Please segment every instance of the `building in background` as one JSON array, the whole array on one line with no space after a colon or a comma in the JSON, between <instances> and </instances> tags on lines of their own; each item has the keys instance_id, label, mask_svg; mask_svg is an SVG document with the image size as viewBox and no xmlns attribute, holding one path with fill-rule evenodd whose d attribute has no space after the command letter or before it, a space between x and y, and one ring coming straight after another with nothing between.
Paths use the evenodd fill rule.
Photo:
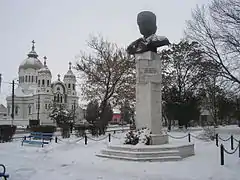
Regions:
<instances>
[{"instance_id":1,"label":"building in background","mask_svg":"<svg viewBox=\"0 0 240 180\"><path fill-rule=\"evenodd\" d=\"M7 108L2 104L0 104L0 121L4 121L7 120Z\"/></svg>"},{"instance_id":2,"label":"building in background","mask_svg":"<svg viewBox=\"0 0 240 180\"><path fill-rule=\"evenodd\" d=\"M18 71L18 83L16 83L16 88L14 91L14 107L12 105L12 97L11 95L6 98L7 102L7 120L0 124L9 124L13 123L14 125L25 126L29 125L31 121L38 121L42 125L52 125L53 121L49 117L50 110L53 105L62 106L70 110L77 109L79 108L78 103L78 98L76 90L76 78L72 70L71 63L69 63L69 67L67 72L64 76L62 80L59 74L56 81L52 81L52 75L50 70L47 65L47 59L45 56L43 64L38 58L38 55L35 50L34 42L33 40L32 48L27 57L20 65ZM12 115L11 117L12 108L14 108L14 118L12 122Z\"/></svg>"}]
</instances>

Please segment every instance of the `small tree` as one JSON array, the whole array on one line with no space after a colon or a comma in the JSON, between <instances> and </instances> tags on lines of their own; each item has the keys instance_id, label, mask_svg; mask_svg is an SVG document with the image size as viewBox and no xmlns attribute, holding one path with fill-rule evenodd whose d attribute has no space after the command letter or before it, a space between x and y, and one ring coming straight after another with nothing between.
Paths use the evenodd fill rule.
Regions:
<instances>
[{"instance_id":1,"label":"small tree","mask_svg":"<svg viewBox=\"0 0 240 180\"><path fill-rule=\"evenodd\" d=\"M100 118L99 116L100 120L98 124L100 136L102 134L105 134L105 130L109 122L112 120L113 112L112 108L110 103L108 103L104 110L104 112Z\"/></svg>"},{"instance_id":2,"label":"small tree","mask_svg":"<svg viewBox=\"0 0 240 180\"><path fill-rule=\"evenodd\" d=\"M73 123L74 115L74 113L61 106L60 107L56 106L58 107L53 107L50 112L50 115L49 115L56 123L58 127L62 128L62 134L63 138L69 138L70 136L70 129Z\"/></svg>"},{"instance_id":3,"label":"small tree","mask_svg":"<svg viewBox=\"0 0 240 180\"><path fill-rule=\"evenodd\" d=\"M95 98L100 104L99 111L99 120L104 122L100 123L106 125L105 121L103 117L107 113L103 112L108 109L106 108L110 102L113 106L120 105L124 99L131 99L131 102L135 97L135 75L134 62L129 60L129 56L124 49L118 48L116 44L111 43L105 40L101 37L93 37L88 41L88 45L92 51L90 54L82 53L79 57L76 67L81 76L82 84L82 90L83 96L86 100L90 101Z\"/></svg>"},{"instance_id":4,"label":"small tree","mask_svg":"<svg viewBox=\"0 0 240 180\"><path fill-rule=\"evenodd\" d=\"M86 119L92 126L92 135L96 135L97 133L97 124L99 120L99 105L97 101L95 100L90 102L89 102L87 106L86 113Z\"/></svg>"},{"instance_id":5,"label":"small tree","mask_svg":"<svg viewBox=\"0 0 240 180\"><path fill-rule=\"evenodd\" d=\"M120 109L121 113L121 121L122 123L125 122L129 124L131 121L133 114L132 115L132 110L130 106L128 101L125 101L123 105L122 105Z\"/></svg>"}]
</instances>

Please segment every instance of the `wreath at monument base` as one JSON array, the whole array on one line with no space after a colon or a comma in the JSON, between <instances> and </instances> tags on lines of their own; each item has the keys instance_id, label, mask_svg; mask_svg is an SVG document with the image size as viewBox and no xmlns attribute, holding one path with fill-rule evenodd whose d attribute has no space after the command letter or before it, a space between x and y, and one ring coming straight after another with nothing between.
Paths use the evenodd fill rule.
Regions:
<instances>
[{"instance_id":1,"label":"wreath at monument base","mask_svg":"<svg viewBox=\"0 0 240 180\"><path fill-rule=\"evenodd\" d=\"M141 128L143 129L133 130L132 130L128 132L127 133L125 137L125 138L124 144L129 144L134 145L141 144L146 145L150 145L150 141L151 139L150 135L151 133L150 129L146 128Z\"/></svg>"}]
</instances>

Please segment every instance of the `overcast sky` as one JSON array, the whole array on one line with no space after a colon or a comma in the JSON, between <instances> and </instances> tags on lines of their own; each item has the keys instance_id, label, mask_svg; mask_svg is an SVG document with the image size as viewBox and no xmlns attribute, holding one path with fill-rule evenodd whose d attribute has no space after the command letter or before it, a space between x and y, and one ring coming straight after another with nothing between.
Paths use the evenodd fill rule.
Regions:
<instances>
[{"instance_id":1,"label":"overcast sky","mask_svg":"<svg viewBox=\"0 0 240 180\"><path fill-rule=\"evenodd\" d=\"M167 36L171 42L178 42L183 36L183 31L185 27L185 21L191 18L191 11L198 5L209 3L210 0L122 0L118 1L112 0L0 0L0 70L4 81L10 81L18 76L18 65L27 57L27 53L30 51L32 39L36 41L36 50L41 61L43 56L48 56L47 64L51 71L53 76L53 80L57 79L57 74L60 73L62 77L68 71L68 61L76 62L75 56L79 54L80 50L86 50L86 42L91 34L95 35L100 34L109 41L117 43L120 46L126 47L129 43L140 36L136 22L137 13L143 10L149 10L155 13L157 17L157 21L158 29L157 34ZM2 84L0 99L0 103L4 103L6 95L10 94L11 89L8 84Z\"/></svg>"}]
</instances>

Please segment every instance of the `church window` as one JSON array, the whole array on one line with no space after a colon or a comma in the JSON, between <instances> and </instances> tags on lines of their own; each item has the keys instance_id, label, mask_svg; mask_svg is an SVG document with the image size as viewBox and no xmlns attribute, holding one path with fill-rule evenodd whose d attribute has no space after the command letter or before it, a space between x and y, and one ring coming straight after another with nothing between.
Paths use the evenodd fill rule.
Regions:
<instances>
[{"instance_id":1,"label":"church window","mask_svg":"<svg viewBox=\"0 0 240 180\"><path fill-rule=\"evenodd\" d=\"M27 81L28 77L29 76L25 76L25 82L29 82Z\"/></svg>"},{"instance_id":2,"label":"church window","mask_svg":"<svg viewBox=\"0 0 240 180\"><path fill-rule=\"evenodd\" d=\"M68 84L68 88L71 88L71 84Z\"/></svg>"},{"instance_id":3,"label":"church window","mask_svg":"<svg viewBox=\"0 0 240 180\"><path fill-rule=\"evenodd\" d=\"M37 82L38 79L36 75L36 77L36 84L38 81Z\"/></svg>"},{"instance_id":4,"label":"church window","mask_svg":"<svg viewBox=\"0 0 240 180\"><path fill-rule=\"evenodd\" d=\"M40 111L40 104L36 104L36 110L38 110L39 109Z\"/></svg>"},{"instance_id":5,"label":"church window","mask_svg":"<svg viewBox=\"0 0 240 180\"><path fill-rule=\"evenodd\" d=\"M47 85L49 88L50 84L50 81L48 79L47 81Z\"/></svg>"},{"instance_id":6,"label":"church window","mask_svg":"<svg viewBox=\"0 0 240 180\"><path fill-rule=\"evenodd\" d=\"M40 80L38 80L38 87L40 87Z\"/></svg>"},{"instance_id":7,"label":"church window","mask_svg":"<svg viewBox=\"0 0 240 180\"><path fill-rule=\"evenodd\" d=\"M56 100L56 96L54 96L54 103Z\"/></svg>"},{"instance_id":8,"label":"church window","mask_svg":"<svg viewBox=\"0 0 240 180\"><path fill-rule=\"evenodd\" d=\"M60 91L60 87L57 87L57 90Z\"/></svg>"},{"instance_id":9,"label":"church window","mask_svg":"<svg viewBox=\"0 0 240 180\"><path fill-rule=\"evenodd\" d=\"M59 93L57 96L57 102L59 102Z\"/></svg>"},{"instance_id":10,"label":"church window","mask_svg":"<svg viewBox=\"0 0 240 180\"><path fill-rule=\"evenodd\" d=\"M32 76L32 82L34 82L34 76Z\"/></svg>"},{"instance_id":11,"label":"church window","mask_svg":"<svg viewBox=\"0 0 240 180\"><path fill-rule=\"evenodd\" d=\"M45 109L48 109L48 104L45 104Z\"/></svg>"},{"instance_id":12,"label":"church window","mask_svg":"<svg viewBox=\"0 0 240 180\"><path fill-rule=\"evenodd\" d=\"M31 76L28 77L28 82L31 82Z\"/></svg>"},{"instance_id":13,"label":"church window","mask_svg":"<svg viewBox=\"0 0 240 180\"><path fill-rule=\"evenodd\" d=\"M28 113L29 115L32 114L32 108L30 104L28 107Z\"/></svg>"},{"instance_id":14,"label":"church window","mask_svg":"<svg viewBox=\"0 0 240 180\"><path fill-rule=\"evenodd\" d=\"M7 107L8 111L8 115L10 115L11 111L11 107L9 106Z\"/></svg>"},{"instance_id":15,"label":"church window","mask_svg":"<svg viewBox=\"0 0 240 180\"><path fill-rule=\"evenodd\" d=\"M45 80L43 78L42 82L42 86L45 86Z\"/></svg>"},{"instance_id":16,"label":"church window","mask_svg":"<svg viewBox=\"0 0 240 180\"><path fill-rule=\"evenodd\" d=\"M19 111L19 106L16 106L15 109L15 114L18 115Z\"/></svg>"},{"instance_id":17,"label":"church window","mask_svg":"<svg viewBox=\"0 0 240 180\"><path fill-rule=\"evenodd\" d=\"M63 99L61 95L60 101L62 104Z\"/></svg>"},{"instance_id":18,"label":"church window","mask_svg":"<svg viewBox=\"0 0 240 180\"><path fill-rule=\"evenodd\" d=\"M72 89L75 90L75 84L72 84Z\"/></svg>"}]
</instances>

